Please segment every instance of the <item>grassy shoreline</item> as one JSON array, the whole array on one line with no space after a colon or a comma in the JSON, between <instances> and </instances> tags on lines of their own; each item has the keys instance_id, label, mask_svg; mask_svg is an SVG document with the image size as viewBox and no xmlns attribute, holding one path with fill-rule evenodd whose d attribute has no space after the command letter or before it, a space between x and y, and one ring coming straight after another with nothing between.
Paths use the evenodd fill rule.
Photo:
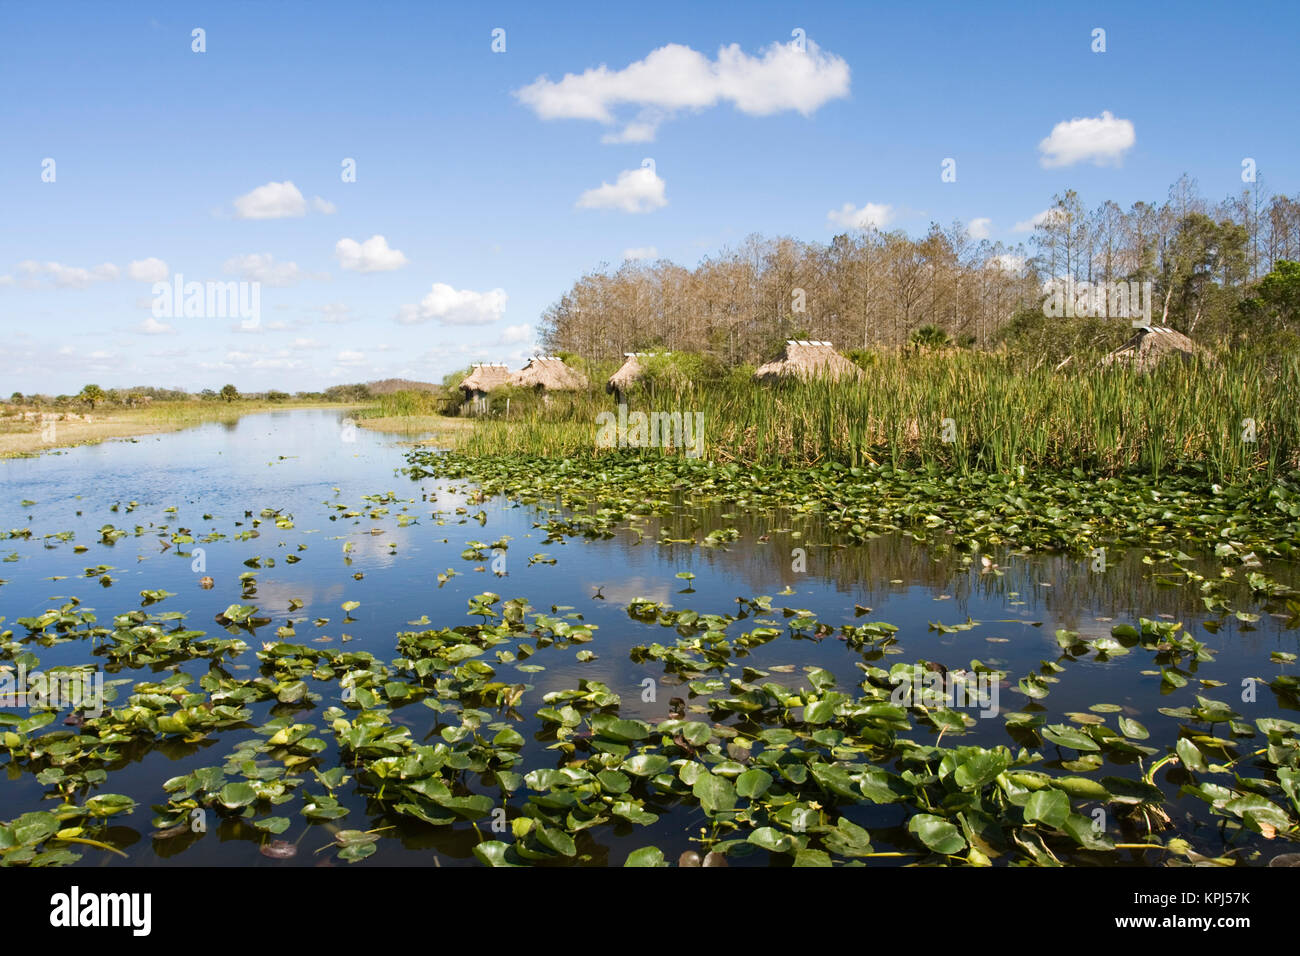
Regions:
<instances>
[{"instance_id":1,"label":"grassy shoreline","mask_svg":"<svg viewBox=\"0 0 1300 956\"><path fill-rule=\"evenodd\" d=\"M734 377L716 382L683 381L637 388L628 399L629 410L698 416L703 425L703 459L749 465L779 464L800 468L827 462L907 468L933 467L962 474L1018 471L1079 472L1089 475L1196 473L1231 482L1288 474L1300 466L1300 356L1222 356L1195 365L1169 361L1148 374L1120 368L1089 368L1063 373L1019 369L1002 357L960 353L955 355L877 356L865 370L863 382L815 383L767 387ZM530 397L515 403L507 417L499 412L481 419L459 450L489 458L505 449L520 455L600 461L610 451L596 445L600 414L617 411L613 399L595 387L585 392L557 393L546 403ZM649 433L636 438L629 432L628 445L648 459L675 454Z\"/></svg>"},{"instance_id":2,"label":"grassy shoreline","mask_svg":"<svg viewBox=\"0 0 1300 956\"><path fill-rule=\"evenodd\" d=\"M54 420L52 434L44 431L42 421L10 417L0 420L0 459L35 457L52 450L100 443L104 441L175 431L210 422L232 422L245 415L260 412L295 409L328 408L345 410L356 405L313 402L274 402L262 400L240 400L233 402L194 401L161 403L145 408L115 408L101 412L89 412L89 422L78 411L76 419ZM61 415L66 413L34 408L25 410L39 414Z\"/></svg>"}]
</instances>

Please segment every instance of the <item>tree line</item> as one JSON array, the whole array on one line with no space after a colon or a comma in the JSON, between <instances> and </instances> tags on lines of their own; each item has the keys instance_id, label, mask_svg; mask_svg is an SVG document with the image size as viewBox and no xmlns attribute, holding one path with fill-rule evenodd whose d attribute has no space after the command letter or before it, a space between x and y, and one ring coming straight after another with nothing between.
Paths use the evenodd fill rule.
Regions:
<instances>
[{"instance_id":1,"label":"tree line","mask_svg":"<svg viewBox=\"0 0 1300 956\"><path fill-rule=\"evenodd\" d=\"M579 279L540 318L540 339L547 352L571 353L589 361L611 360L631 351L666 350L708 353L730 365L766 361L789 338L827 339L843 350L893 348L919 341L990 349L1005 343L1043 357L1090 346L1109 347L1130 334L1129 322L1048 319L1042 306L1050 281L1151 283L1153 319L1204 341L1232 342L1300 331L1296 284L1285 264L1300 261L1300 198L1268 194L1257 180L1237 195L1212 204L1199 195L1195 181L1184 175L1170 188L1165 202L1136 202L1126 210L1111 200L1089 211L1073 189L1056 196L1050 208L1036 218L1026 246L973 238L965 223L931 224L925 236L868 228L837 235L827 244L753 235L688 269L668 261L628 261L613 269L606 263Z\"/></svg>"}]
</instances>

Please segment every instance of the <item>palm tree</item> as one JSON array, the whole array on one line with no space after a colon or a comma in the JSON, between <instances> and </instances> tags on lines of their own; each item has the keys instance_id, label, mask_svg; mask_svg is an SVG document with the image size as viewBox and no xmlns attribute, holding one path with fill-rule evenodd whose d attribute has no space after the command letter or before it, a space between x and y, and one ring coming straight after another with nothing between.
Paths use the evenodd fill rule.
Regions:
<instances>
[{"instance_id":1,"label":"palm tree","mask_svg":"<svg viewBox=\"0 0 1300 956\"><path fill-rule=\"evenodd\" d=\"M97 384L89 384L83 387L79 397L83 401L88 403L93 411L97 402L103 401L105 396L103 390Z\"/></svg>"},{"instance_id":2,"label":"palm tree","mask_svg":"<svg viewBox=\"0 0 1300 956\"><path fill-rule=\"evenodd\" d=\"M237 389L231 383L223 386L220 392L220 396L228 403L232 402L240 397Z\"/></svg>"}]
</instances>

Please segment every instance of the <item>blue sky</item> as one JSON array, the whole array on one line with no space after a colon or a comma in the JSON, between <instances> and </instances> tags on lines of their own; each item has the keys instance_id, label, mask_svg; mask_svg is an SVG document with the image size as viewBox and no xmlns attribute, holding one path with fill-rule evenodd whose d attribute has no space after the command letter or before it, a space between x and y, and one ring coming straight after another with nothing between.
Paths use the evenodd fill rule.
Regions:
<instances>
[{"instance_id":1,"label":"blue sky","mask_svg":"<svg viewBox=\"0 0 1300 956\"><path fill-rule=\"evenodd\" d=\"M1170 183L1186 171L1212 201L1241 191L1241 160L1252 157L1268 190L1296 194L1300 128L1291 105L1300 6L1293 4L775 4L437 4L417 3L24 4L0 0L0 323L1 391L77 392L83 384L308 389L391 376L434 380L473 361L523 363L540 313L586 271L646 249L687 266L752 232L824 242L860 220L922 234L930 222L981 221L976 232L1014 246L1055 193L1074 187L1088 204L1164 199ZM257 323L219 316L155 317L153 284L181 274L186 282L260 282ZM956 182L941 182L941 162L956 159ZM1105 29L1106 52L1092 52L1094 28ZM356 160L356 182L341 180L344 159ZM205 52L193 52L192 29L204 29ZM505 52L492 52L495 28L505 29Z\"/></svg>"}]
</instances>

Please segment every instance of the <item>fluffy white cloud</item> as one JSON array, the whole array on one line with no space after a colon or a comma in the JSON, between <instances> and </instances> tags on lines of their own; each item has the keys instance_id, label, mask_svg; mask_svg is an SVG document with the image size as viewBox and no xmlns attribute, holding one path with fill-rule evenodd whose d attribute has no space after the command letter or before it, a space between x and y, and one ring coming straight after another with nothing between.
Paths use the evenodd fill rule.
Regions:
<instances>
[{"instance_id":1,"label":"fluffy white cloud","mask_svg":"<svg viewBox=\"0 0 1300 956\"><path fill-rule=\"evenodd\" d=\"M1051 207L1036 214L1028 220L1018 222L1013 226L1014 231L1023 232L1029 232L1041 225L1047 224L1058 215L1060 215L1060 210L1056 207Z\"/></svg>"},{"instance_id":2,"label":"fluffy white cloud","mask_svg":"<svg viewBox=\"0 0 1300 956\"><path fill-rule=\"evenodd\" d=\"M980 240L989 238L991 234L991 218L975 218L969 224L967 228L967 234L974 239Z\"/></svg>"},{"instance_id":3,"label":"fluffy white cloud","mask_svg":"<svg viewBox=\"0 0 1300 956\"><path fill-rule=\"evenodd\" d=\"M127 272L131 280L153 283L166 280L169 275L169 268L163 260L153 257L140 260L136 260L129 263Z\"/></svg>"},{"instance_id":4,"label":"fluffy white cloud","mask_svg":"<svg viewBox=\"0 0 1300 956\"><path fill-rule=\"evenodd\" d=\"M172 326L158 320L151 316L143 321L137 328L138 333L150 335L172 334L176 331Z\"/></svg>"},{"instance_id":5,"label":"fluffy white cloud","mask_svg":"<svg viewBox=\"0 0 1300 956\"><path fill-rule=\"evenodd\" d=\"M242 219L264 219L297 218L305 216L309 209L308 201L292 181L267 183L234 200L236 217ZM319 213L330 214L336 212L336 206L318 196L312 199L310 207Z\"/></svg>"},{"instance_id":6,"label":"fluffy white cloud","mask_svg":"<svg viewBox=\"0 0 1300 956\"><path fill-rule=\"evenodd\" d=\"M516 97L543 119L585 119L609 125L616 122L615 110L623 105L639 108L640 114L619 133L606 136L606 142L644 142L652 139L658 124L681 110L702 110L726 101L745 114L761 116L792 110L808 116L829 101L849 95L850 68L842 58L822 51L812 40L804 40L801 47L795 43L773 43L755 56L747 54L736 44L721 47L715 60L685 45L669 44L652 51L644 58L616 71L604 65L554 81L544 75L514 92Z\"/></svg>"},{"instance_id":7,"label":"fluffy white cloud","mask_svg":"<svg viewBox=\"0 0 1300 956\"><path fill-rule=\"evenodd\" d=\"M482 293L469 290L457 290L445 283L434 283L429 293L424 296L418 304L402 306L396 320L403 324L413 324L434 320L444 325L483 325L492 323L503 317L507 300L506 292L499 288Z\"/></svg>"},{"instance_id":8,"label":"fluffy white cloud","mask_svg":"<svg viewBox=\"0 0 1300 956\"><path fill-rule=\"evenodd\" d=\"M868 203L858 209L851 203L846 203L839 209L830 211L827 217L830 223L852 229L878 228L888 223L893 218L893 207L887 204Z\"/></svg>"},{"instance_id":9,"label":"fluffy white cloud","mask_svg":"<svg viewBox=\"0 0 1300 956\"><path fill-rule=\"evenodd\" d=\"M407 264L409 260L401 251L390 248L385 237L381 235L375 235L361 243L349 238L340 239L336 245L336 255L342 269L365 273L396 270Z\"/></svg>"},{"instance_id":10,"label":"fluffy white cloud","mask_svg":"<svg viewBox=\"0 0 1300 956\"><path fill-rule=\"evenodd\" d=\"M658 257L658 251L656 247L651 246L645 247L637 247L624 250L623 255L624 260L639 260L654 259Z\"/></svg>"},{"instance_id":11,"label":"fluffy white cloud","mask_svg":"<svg viewBox=\"0 0 1300 956\"><path fill-rule=\"evenodd\" d=\"M343 350L338 353L335 360L337 365L345 367L355 367L365 364L366 360L364 353L352 350Z\"/></svg>"},{"instance_id":12,"label":"fluffy white cloud","mask_svg":"<svg viewBox=\"0 0 1300 956\"><path fill-rule=\"evenodd\" d=\"M502 331L498 344L507 345L529 342L533 341L533 330L531 324L519 324L505 327Z\"/></svg>"},{"instance_id":13,"label":"fluffy white cloud","mask_svg":"<svg viewBox=\"0 0 1300 956\"><path fill-rule=\"evenodd\" d=\"M653 168L647 166L621 172L613 185L603 181L601 186L585 191L575 203L578 208L603 208L616 209L630 213L648 212L666 205L665 190L666 184Z\"/></svg>"},{"instance_id":14,"label":"fluffy white cloud","mask_svg":"<svg viewBox=\"0 0 1300 956\"><path fill-rule=\"evenodd\" d=\"M18 264L18 271L28 278L29 283L35 283L38 277L47 277L56 287L65 288L84 289L97 282L116 280L121 272L115 264L104 263L91 269L69 266L56 262L38 262L34 260L26 260Z\"/></svg>"},{"instance_id":15,"label":"fluffy white cloud","mask_svg":"<svg viewBox=\"0 0 1300 956\"><path fill-rule=\"evenodd\" d=\"M272 182L258 187L234 200L237 217L243 219L269 219L303 217L307 211L307 203L299 189L290 180L282 183Z\"/></svg>"},{"instance_id":16,"label":"fluffy white cloud","mask_svg":"<svg viewBox=\"0 0 1300 956\"><path fill-rule=\"evenodd\" d=\"M1073 119L1057 123L1049 136L1040 141L1038 148L1042 155L1040 162L1042 166L1048 168L1072 165L1084 161L1090 161L1096 165L1118 165L1124 153L1134 145L1136 140L1134 126L1131 121L1116 118L1107 110L1098 117Z\"/></svg>"},{"instance_id":17,"label":"fluffy white cloud","mask_svg":"<svg viewBox=\"0 0 1300 956\"><path fill-rule=\"evenodd\" d=\"M13 277L9 275L0 275L0 286L5 286L12 285L14 281Z\"/></svg>"},{"instance_id":18,"label":"fluffy white cloud","mask_svg":"<svg viewBox=\"0 0 1300 956\"><path fill-rule=\"evenodd\" d=\"M295 262L276 262L270 253L241 255L227 260L223 267L226 273L236 275L245 280L259 282L266 286L279 287L291 286L305 279L318 278L323 277L302 271Z\"/></svg>"}]
</instances>

